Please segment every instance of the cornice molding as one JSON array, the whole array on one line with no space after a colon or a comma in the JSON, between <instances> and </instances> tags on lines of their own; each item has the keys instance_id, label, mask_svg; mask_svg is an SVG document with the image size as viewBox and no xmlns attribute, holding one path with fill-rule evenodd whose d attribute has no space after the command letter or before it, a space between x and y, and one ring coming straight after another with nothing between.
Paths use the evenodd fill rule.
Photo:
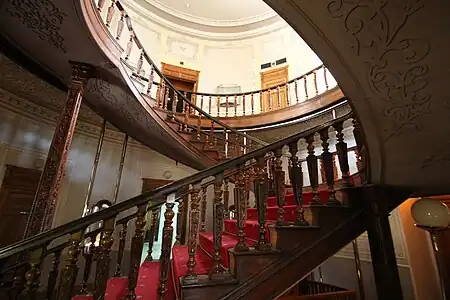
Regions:
<instances>
[{"instance_id":1,"label":"cornice molding","mask_svg":"<svg viewBox=\"0 0 450 300\"><path fill-rule=\"evenodd\" d=\"M276 12L270 11L257 15L245 18L230 20L218 20L210 19L192 15L175 9L163 3L158 0L146 0L149 4L162 11L176 17L190 22L213 27L237 27L244 26L264 21L276 16L277 16Z\"/></svg>"},{"instance_id":2,"label":"cornice molding","mask_svg":"<svg viewBox=\"0 0 450 300\"><path fill-rule=\"evenodd\" d=\"M127 2L124 5L128 12L133 12L132 20L135 21L144 26L150 26L154 29L154 25L158 25L180 34L196 38L213 41L231 41L255 38L261 36L286 28L288 25L281 19L269 25L260 27L261 28L234 33L207 32L184 26L171 22L149 11L135 2Z\"/></svg>"}]
</instances>

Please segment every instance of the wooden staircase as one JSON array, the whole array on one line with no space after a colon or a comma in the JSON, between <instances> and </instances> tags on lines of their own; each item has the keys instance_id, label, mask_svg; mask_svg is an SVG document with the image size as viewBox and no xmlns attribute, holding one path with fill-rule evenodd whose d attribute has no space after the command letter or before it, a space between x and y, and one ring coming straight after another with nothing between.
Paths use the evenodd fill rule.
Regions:
<instances>
[{"instance_id":1,"label":"wooden staircase","mask_svg":"<svg viewBox=\"0 0 450 300\"><path fill-rule=\"evenodd\" d=\"M138 296L147 299L272 299L283 294L329 257L366 230L366 194L360 192L366 188L359 180L367 167L363 165L359 175L350 175L349 171L347 146L342 134L343 124L350 119L349 115L224 162L216 166L113 206L12 245L0 249L0 262L17 257L19 262L0 271L3 299L37 299L41 298L67 300L75 296L80 299L134 299ZM149 245L148 260L142 263L146 214L154 214L164 205L165 207L160 257L152 257L153 244ZM301 139L307 141L307 173L312 187L303 187L303 172L297 156ZM329 135L334 132L338 140L337 149L341 179L335 181L335 172L328 145ZM391 209L408 197L405 193L388 193L392 202ZM236 219L230 219L228 209L232 192L236 209ZM213 209L212 230L207 230L206 215L208 205ZM322 152L319 157L315 154L314 137L320 135ZM324 183L320 185L318 168L319 158L325 173ZM181 246L183 227L187 229L186 244ZM149 227L152 242L156 226L156 220ZM97 232L88 231L92 224L101 224ZM255 207L249 207L249 195L254 195ZM291 156L283 156L282 149L289 149ZM269 185L274 187L274 195L269 198ZM208 196L208 187L212 188L213 197ZM128 269L123 264L127 252ZM178 204L178 213L173 212Z\"/></svg>"}]
</instances>

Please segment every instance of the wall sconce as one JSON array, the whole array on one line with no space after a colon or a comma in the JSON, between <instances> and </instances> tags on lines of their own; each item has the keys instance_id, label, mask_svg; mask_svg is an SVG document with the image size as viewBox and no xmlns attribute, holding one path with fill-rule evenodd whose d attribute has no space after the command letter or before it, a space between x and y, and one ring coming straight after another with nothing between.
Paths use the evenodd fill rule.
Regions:
<instances>
[{"instance_id":1,"label":"wall sconce","mask_svg":"<svg viewBox=\"0 0 450 300\"><path fill-rule=\"evenodd\" d=\"M421 229L428 231L431 237L432 245L438 269L440 280L442 299L446 300L445 283L443 276L443 268L441 260L439 256L439 251L440 249L438 241L436 237L436 232L448 229L450 222L450 213L446 204L438 200L430 198L421 198L414 203L411 207L411 215L415 222L415 226Z\"/></svg>"}]
</instances>

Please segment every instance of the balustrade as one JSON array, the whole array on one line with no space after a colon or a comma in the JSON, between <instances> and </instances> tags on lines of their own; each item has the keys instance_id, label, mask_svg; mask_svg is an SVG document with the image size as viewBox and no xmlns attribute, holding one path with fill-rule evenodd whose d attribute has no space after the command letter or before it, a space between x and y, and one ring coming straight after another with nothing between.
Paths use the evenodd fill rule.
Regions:
<instances>
[{"instance_id":1,"label":"balustrade","mask_svg":"<svg viewBox=\"0 0 450 300\"><path fill-rule=\"evenodd\" d=\"M213 242L212 264L208 274L210 279L225 278L229 271L221 265L223 260L221 248L224 220L228 218L229 192L233 192L237 215L237 240L234 250L238 252L254 251L246 241L245 224L249 195L254 193L259 227L259 238L254 247L259 251L271 251L272 247L267 235L267 204L270 184L272 180L279 210L277 226L309 226L304 213L306 207L302 197L305 189L311 189L314 195L323 190L328 191L329 197L315 200L312 204L333 205L341 204L343 192L352 183L350 174L355 170L356 159L348 154L356 152L354 147L348 147L344 135L348 117L344 117L273 144L161 188L134 198L47 232L42 237L32 238L6 249L0 249L0 260L19 254L25 254L26 260L15 266L0 271L2 278L6 278L5 273L26 270L22 275L23 281L18 275L15 288L25 295L33 295L39 285L48 285L47 299L70 299L76 294L94 293L95 299L102 299L110 276L122 276L122 266L125 253L129 256L128 284L127 299L134 299L144 242L145 213L153 215L150 227L149 249L146 260L153 260L152 252L157 216L161 205L166 204L161 250L158 292L161 298L166 294L170 256L173 247L182 244L181 228L189 228L186 242L189 256L184 282L195 282L200 276L196 268L199 234L212 228ZM287 188L292 188L295 204L295 222L283 219L284 195ZM70 239L55 248L47 248L54 240L68 234ZM54 258L47 272L42 271L43 261L48 255ZM131 245L127 246L128 225L134 222L134 231L131 241ZM319 183L318 178L319 159L325 171L324 182ZM117 260L112 264L111 253L114 242L118 244ZM208 224L206 214L208 205L213 209L213 224ZM91 265L96 262L94 283L89 285ZM117 218L118 213L134 207L136 212ZM175 218L174 206L179 202L176 219L179 224L172 226ZM42 273L50 274L47 282L43 283L40 279ZM61 253L66 253L61 272L59 263ZM338 156L339 170L334 170L337 166L332 163L333 156ZM183 205L190 206L189 218L184 215ZM85 231L93 224L102 224L94 231ZM311 187L304 187L304 176L309 179ZM307 174L303 173L301 165L305 161L307 165ZM208 197L208 186L213 188L212 197ZM83 272L79 284L76 277L79 271ZM81 254L85 257L83 269L80 260ZM113 241L117 230L119 240ZM331 152L334 145L338 152ZM173 239L175 227L177 238ZM150 199L152 204L146 207Z\"/></svg>"},{"instance_id":2,"label":"balustrade","mask_svg":"<svg viewBox=\"0 0 450 300\"><path fill-rule=\"evenodd\" d=\"M309 226L304 214L305 204L302 197L305 187L304 180L309 179L313 195L312 204L332 205L341 204L341 196L351 184L351 173L349 153L354 151L344 139L345 122L353 117L348 115L266 146L255 150L251 146L257 144L258 140L220 124L175 89L161 75L136 38L134 32L130 31L130 41L136 44L139 51L139 61L135 69L139 73L146 63L150 65L149 86L144 89L152 96L156 107L172 107L173 119L181 124L179 129L191 133L195 139L207 139L214 146L220 144L226 157L235 158L211 168L110 207L0 250L0 263L18 255L24 260L1 270L3 284L9 274L13 284L11 290L18 291L32 300L40 284L47 285L46 299L70 299L75 295L93 293L95 299L104 299L108 278L122 276L124 256L127 252L129 264L126 299L135 299L137 282L144 242L145 213L152 213L147 261L153 260L153 250L157 216L163 204L165 208L159 275L158 293L161 299L167 294L167 281L169 277L170 254L174 247L184 243L183 228L189 228L186 242L188 250L187 272L184 277L185 282L198 280L199 275L205 275L212 280L229 272L222 265L222 234L224 230L224 220L229 218L230 191L234 195L237 217L237 241L233 248L237 252L255 251L247 244L245 229L246 215L250 193L255 195L259 236L255 248L259 251L271 251L272 246L267 236L267 203L271 187L278 204L278 226ZM196 265L199 233L207 230L212 225L213 249L212 265L207 274L199 274ZM295 223L284 219L285 193L292 186L296 209ZM109 28L113 28L116 16L129 23L129 18L117 0L107 9ZM208 128L192 127L178 117L184 114L206 119L221 126ZM294 93L295 97L290 96L290 102L298 101L297 81L293 81L294 89L284 85L274 89L278 95L281 88ZM325 183L319 184L318 160L322 161L325 174ZM44 272L42 263L46 257L54 258L48 272ZM85 257L82 280L77 282L77 275L81 268L80 253ZM208 206L212 207L214 224L208 224L206 215ZM118 246L117 259L112 266L112 246L116 242ZM96 263L94 283L89 283L92 262ZM262 97L263 91L250 93L252 110L256 96ZM134 223L130 245L127 245L128 225ZM176 219L176 237L174 240L174 206L179 203ZM329 199L320 199L319 190L328 190ZM126 48L124 60L132 57L131 46ZM47 283L41 282L41 274L49 274ZM60 271L61 253L65 253L64 266ZM158 75L163 80L161 86L153 81ZM208 198L208 186L213 188L213 197ZM94 224L102 224L94 231L87 231ZM97 7L100 12L105 1L98 1ZM338 156L339 167L333 164L334 155ZM208 99L211 108L214 97L208 96L203 100ZM302 162L307 163L306 174L302 170ZM334 142L337 154L329 150ZM135 74L137 82L145 80L139 75ZM120 14L114 14L113 7L119 8ZM124 217L121 212L135 210ZM66 236L70 236L68 241L59 241ZM359 156L362 146L357 142ZM119 40L121 35L121 29L116 32ZM312 73L316 81L318 71ZM288 148L291 155L284 155ZM320 135L320 147L316 139ZM179 107L177 101L183 102ZM115 241L116 233L119 239Z\"/></svg>"}]
</instances>

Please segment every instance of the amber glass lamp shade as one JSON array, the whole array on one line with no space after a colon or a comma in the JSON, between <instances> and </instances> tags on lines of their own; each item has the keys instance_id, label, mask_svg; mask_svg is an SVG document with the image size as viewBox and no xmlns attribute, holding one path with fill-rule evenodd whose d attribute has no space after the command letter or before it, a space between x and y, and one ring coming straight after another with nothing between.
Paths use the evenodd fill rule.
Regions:
<instances>
[{"instance_id":1,"label":"amber glass lamp shade","mask_svg":"<svg viewBox=\"0 0 450 300\"><path fill-rule=\"evenodd\" d=\"M447 205L440 201L435 199L429 198L421 198L414 203L411 208L411 214L417 226L421 226L433 228L445 228L449 226L450 220L450 213Z\"/></svg>"}]
</instances>

